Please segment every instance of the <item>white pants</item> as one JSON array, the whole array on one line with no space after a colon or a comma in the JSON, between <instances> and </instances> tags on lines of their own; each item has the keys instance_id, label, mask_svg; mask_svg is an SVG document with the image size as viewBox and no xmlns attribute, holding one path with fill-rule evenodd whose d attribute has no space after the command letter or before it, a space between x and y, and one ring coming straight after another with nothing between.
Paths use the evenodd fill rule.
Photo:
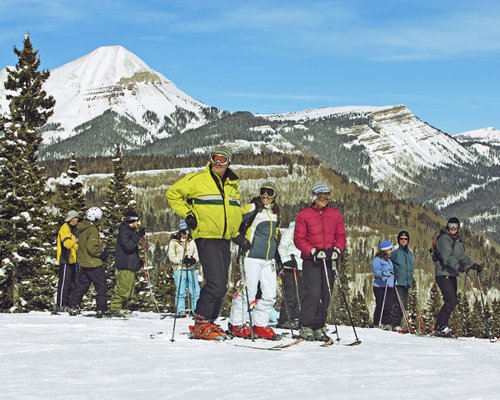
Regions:
<instances>
[{"instance_id":1,"label":"white pants","mask_svg":"<svg viewBox=\"0 0 500 400\"><path fill-rule=\"evenodd\" d=\"M276 296L277 282L275 267L272 261L245 257L244 262L245 272L250 303L255 300L259 281L262 295L252 312L252 321L255 326L267 326L269 323L270 314L274 305ZM230 316L230 323L234 326L243 325L249 318L247 308L246 289L243 288L237 298L233 300Z\"/></svg>"}]
</instances>

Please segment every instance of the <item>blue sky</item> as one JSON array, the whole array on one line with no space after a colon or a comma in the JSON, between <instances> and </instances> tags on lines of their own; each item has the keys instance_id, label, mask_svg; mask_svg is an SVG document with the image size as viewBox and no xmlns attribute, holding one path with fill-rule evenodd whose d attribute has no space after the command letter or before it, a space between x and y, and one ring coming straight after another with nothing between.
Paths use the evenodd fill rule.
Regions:
<instances>
[{"instance_id":1,"label":"blue sky","mask_svg":"<svg viewBox=\"0 0 500 400\"><path fill-rule=\"evenodd\" d=\"M500 127L500 2L480 0L470 1L457 0L347 1L204 0L200 1L120 0L0 0L0 67L14 64L13 44L21 48L24 34L29 30L34 47L39 50L43 68L55 68L105 45L122 45L172 81L184 92L209 105L232 111L246 110L256 113L272 113L333 106L405 104L422 120L450 134L489 126Z\"/></svg>"}]
</instances>

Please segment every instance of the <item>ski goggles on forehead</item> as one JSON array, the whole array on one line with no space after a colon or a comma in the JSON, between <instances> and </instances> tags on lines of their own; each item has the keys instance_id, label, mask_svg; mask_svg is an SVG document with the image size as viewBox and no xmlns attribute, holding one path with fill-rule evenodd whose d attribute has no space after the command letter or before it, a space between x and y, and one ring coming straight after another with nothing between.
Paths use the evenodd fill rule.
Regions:
<instances>
[{"instance_id":1,"label":"ski goggles on forehead","mask_svg":"<svg viewBox=\"0 0 500 400\"><path fill-rule=\"evenodd\" d=\"M448 223L448 228L451 229L457 229L459 228L459 224L457 223L450 223L449 225Z\"/></svg>"},{"instance_id":2,"label":"ski goggles on forehead","mask_svg":"<svg viewBox=\"0 0 500 400\"><path fill-rule=\"evenodd\" d=\"M274 198L276 194L274 190L270 188L260 188L260 196L264 197L273 198Z\"/></svg>"},{"instance_id":3,"label":"ski goggles on forehead","mask_svg":"<svg viewBox=\"0 0 500 400\"><path fill-rule=\"evenodd\" d=\"M210 160L211 158L211 162L221 165L225 165L229 162L229 158L223 155L216 154L212 154Z\"/></svg>"}]
</instances>

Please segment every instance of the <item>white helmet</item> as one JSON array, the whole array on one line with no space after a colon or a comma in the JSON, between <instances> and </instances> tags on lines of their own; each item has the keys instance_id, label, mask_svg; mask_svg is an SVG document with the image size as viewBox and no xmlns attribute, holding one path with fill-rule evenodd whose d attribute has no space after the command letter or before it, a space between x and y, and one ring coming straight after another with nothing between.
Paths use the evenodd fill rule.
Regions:
<instances>
[{"instance_id":1,"label":"white helmet","mask_svg":"<svg viewBox=\"0 0 500 400\"><path fill-rule=\"evenodd\" d=\"M96 207L92 207L88 209L86 213L86 218L91 221L94 221L101 220L102 216L102 211L100 208Z\"/></svg>"}]
</instances>

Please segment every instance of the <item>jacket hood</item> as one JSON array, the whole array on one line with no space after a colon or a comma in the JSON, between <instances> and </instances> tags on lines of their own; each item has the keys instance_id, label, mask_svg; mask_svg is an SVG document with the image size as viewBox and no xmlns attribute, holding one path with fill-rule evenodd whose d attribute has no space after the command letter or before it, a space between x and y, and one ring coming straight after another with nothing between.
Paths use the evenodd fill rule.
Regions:
<instances>
[{"instance_id":1,"label":"jacket hood","mask_svg":"<svg viewBox=\"0 0 500 400\"><path fill-rule=\"evenodd\" d=\"M78 228L79 233L83 233L86 230L94 226L94 224L90 221L86 219L79 223Z\"/></svg>"}]
</instances>

